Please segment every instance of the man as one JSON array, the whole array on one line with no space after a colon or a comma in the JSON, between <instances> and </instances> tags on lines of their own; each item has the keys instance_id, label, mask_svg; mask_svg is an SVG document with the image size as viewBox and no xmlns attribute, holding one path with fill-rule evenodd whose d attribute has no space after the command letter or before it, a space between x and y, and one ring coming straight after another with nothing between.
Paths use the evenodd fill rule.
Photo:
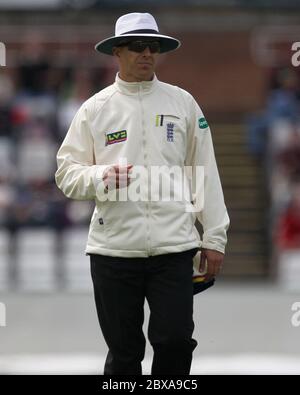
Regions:
<instances>
[{"instance_id":1,"label":"man","mask_svg":"<svg viewBox=\"0 0 300 395\"><path fill-rule=\"evenodd\" d=\"M144 317L144 300L148 302L150 310L148 336L154 352L151 374L189 374L192 360L192 353L197 343L192 337L193 328L193 259L198 249L202 246L202 260L207 260L206 280L211 280L218 274L222 265L227 238L226 233L229 222L215 159L210 130L201 110L191 95L180 88L160 82L154 73L159 54L179 48L180 42L172 37L161 35L154 19L150 14L131 13L120 17L117 22L115 36L102 41L96 45L96 51L115 56L119 65L119 71L114 84L101 91L85 102L76 115L57 156L58 168L56 175L57 184L67 197L75 199L95 199L96 205L90 227L86 251L90 256L95 299L100 326L109 349L103 374L141 374L141 364L145 350L145 339L142 329ZM173 194L178 195L182 185L167 172L170 167L179 168L204 168L204 180L199 188L195 176L189 177L190 198L185 197L181 199L149 198L149 189L157 196L163 183L171 181ZM143 190L141 199L123 199L124 191L128 192ZM204 232L202 241L194 225L197 216L202 224ZM157 166L161 170L162 181L158 181L158 177L148 177ZM194 205L197 198L201 202L203 193L203 207L195 214ZM135 180L136 169L140 170L140 176ZM134 189L134 182L140 181L139 187Z\"/></svg>"}]
</instances>

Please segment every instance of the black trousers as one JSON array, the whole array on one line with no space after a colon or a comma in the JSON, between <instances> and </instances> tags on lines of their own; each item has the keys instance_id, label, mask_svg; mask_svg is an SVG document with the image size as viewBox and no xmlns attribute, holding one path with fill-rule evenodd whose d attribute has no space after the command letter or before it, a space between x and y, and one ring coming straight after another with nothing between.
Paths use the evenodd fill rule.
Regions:
<instances>
[{"instance_id":1,"label":"black trousers","mask_svg":"<svg viewBox=\"0 0 300 395\"><path fill-rule=\"evenodd\" d=\"M144 320L144 302L146 297L150 310L148 337L154 351L151 374L189 374L192 360L192 353L198 342L191 338L194 328L193 313L192 259L198 249L155 256L147 258L123 258L90 254L91 269L96 307L100 326L109 350L104 367L104 374L142 374L141 362L145 353L145 338L142 328Z\"/></svg>"}]
</instances>

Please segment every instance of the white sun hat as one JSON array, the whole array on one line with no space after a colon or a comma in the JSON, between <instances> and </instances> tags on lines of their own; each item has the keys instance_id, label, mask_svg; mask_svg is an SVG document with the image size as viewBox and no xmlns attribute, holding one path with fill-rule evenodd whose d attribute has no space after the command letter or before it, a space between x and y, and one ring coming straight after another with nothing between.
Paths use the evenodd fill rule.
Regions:
<instances>
[{"instance_id":1,"label":"white sun hat","mask_svg":"<svg viewBox=\"0 0 300 395\"><path fill-rule=\"evenodd\" d=\"M115 27L115 36L106 39L101 41L95 45L95 49L100 52L110 55L113 55L112 49L119 44L126 41L126 38L139 38L141 37L154 38L160 42L160 53L171 51L177 49L181 45L180 41L172 37L160 34L157 24L153 16L148 13L130 13L122 16L117 20Z\"/></svg>"}]
</instances>

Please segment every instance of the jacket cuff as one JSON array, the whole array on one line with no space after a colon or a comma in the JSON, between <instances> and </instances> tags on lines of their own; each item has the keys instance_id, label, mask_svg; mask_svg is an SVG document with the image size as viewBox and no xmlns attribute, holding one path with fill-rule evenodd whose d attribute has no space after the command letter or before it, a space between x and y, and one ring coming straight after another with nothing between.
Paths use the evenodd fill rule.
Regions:
<instances>
[{"instance_id":1,"label":"jacket cuff","mask_svg":"<svg viewBox=\"0 0 300 395\"><path fill-rule=\"evenodd\" d=\"M218 243L210 242L202 242L201 244L201 248L213 250L220 252L224 254L225 254L225 246L222 245Z\"/></svg>"}]
</instances>

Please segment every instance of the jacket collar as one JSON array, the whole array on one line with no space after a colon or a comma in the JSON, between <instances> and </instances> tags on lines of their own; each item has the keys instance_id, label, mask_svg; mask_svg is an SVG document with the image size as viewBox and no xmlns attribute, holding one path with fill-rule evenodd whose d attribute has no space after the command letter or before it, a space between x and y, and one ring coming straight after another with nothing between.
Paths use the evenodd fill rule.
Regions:
<instances>
[{"instance_id":1,"label":"jacket collar","mask_svg":"<svg viewBox=\"0 0 300 395\"><path fill-rule=\"evenodd\" d=\"M117 88L120 92L125 94L130 95L138 94L139 92L143 94L149 93L154 89L158 81L155 73L153 78L151 81L133 82L129 82L125 81L120 78L118 72L116 75L115 84Z\"/></svg>"}]
</instances>

